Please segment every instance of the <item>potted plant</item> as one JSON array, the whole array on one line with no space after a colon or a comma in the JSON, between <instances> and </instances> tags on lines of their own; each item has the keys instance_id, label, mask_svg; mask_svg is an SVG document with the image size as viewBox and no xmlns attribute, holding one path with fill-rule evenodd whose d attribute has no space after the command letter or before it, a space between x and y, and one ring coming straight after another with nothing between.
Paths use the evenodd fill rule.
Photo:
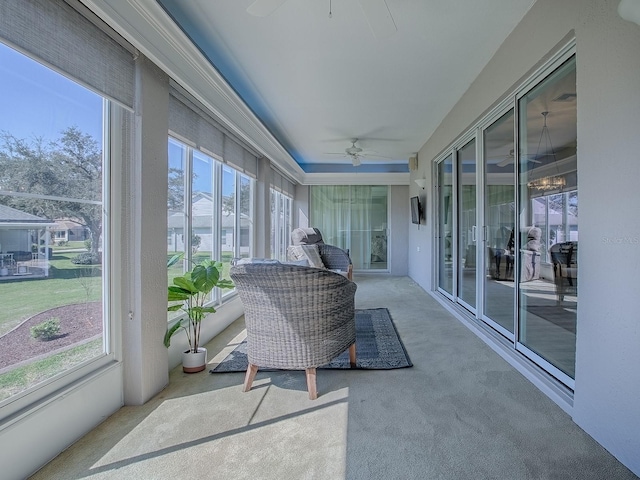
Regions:
<instances>
[{"instance_id":1,"label":"potted plant","mask_svg":"<svg viewBox=\"0 0 640 480\"><path fill-rule=\"evenodd\" d=\"M174 278L173 284L168 287L168 301L172 304L168 305L168 311L176 311L181 310L187 314L166 331L164 342L166 348L170 346L171 337L180 329L184 329L189 345L189 349L183 353L183 371L187 373L194 373L204 370L206 366L206 349L199 346L201 321L209 314L216 311L213 306L205 306L209 294L214 287L225 288L233 288L234 286L231 280L220 278L222 267L221 261L204 260L194 266L192 270Z\"/></svg>"}]
</instances>

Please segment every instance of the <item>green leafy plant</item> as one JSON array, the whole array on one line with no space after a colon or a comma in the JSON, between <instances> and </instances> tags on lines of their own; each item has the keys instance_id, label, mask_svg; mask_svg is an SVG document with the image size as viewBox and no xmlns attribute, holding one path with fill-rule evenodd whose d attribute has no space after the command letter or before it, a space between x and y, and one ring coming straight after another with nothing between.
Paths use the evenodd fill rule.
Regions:
<instances>
[{"instance_id":1,"label":"green leafy plant","mask_svg":"<svg viewBox=\"0 0 640 480\"><path fill-rule=\"evenodd\" d=\"M30 328L30 333L33 338L46 340L50 340L56 336L60 331L60 324L58 318L53 317L41 323Z\"/></svg>"},{"instance_id":2,"label":"green leafy plant","mask_svg":"<svg viewBox=\"0 0 640 480\"><path fill-rule=\"evenodd\" d=\"M201 322L207 314L216 312L213 306L205 306L208 295L215 287L229 289L234 287L233 281L226 279L221 279L222 263L217 261L205 260L194 266L192 270L174 278L173 285L168 286L168 301L172 304L168 305L168 311L175 311L182 310L187 316L182 318L166 331L164 342L166 348L170 346L171 337L180 329L185 331L191 352L196 353L199 347Z\"/></svg>"}]
</instances>

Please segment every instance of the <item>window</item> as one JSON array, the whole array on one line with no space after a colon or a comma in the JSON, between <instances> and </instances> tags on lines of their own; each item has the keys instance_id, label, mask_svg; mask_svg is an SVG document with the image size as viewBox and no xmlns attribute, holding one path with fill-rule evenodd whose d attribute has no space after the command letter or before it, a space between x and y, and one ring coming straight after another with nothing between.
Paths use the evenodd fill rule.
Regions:
<instances>
[{"instance_id":1,"label":"window","mask_svg":"<svg viewBox=\"0 0 640 480\"><path fill-rule=\"evenodd\" d=\"M167 212L168 216L167 249L167 261L176 255L183 255L184 260L169 267L168 276L169 284L193 264L205 259L214 259L223 262L223 276L227 278L232 258L251 257L253 246L253 207L253 180L249 177L216 159L177 140L170 137L168 144L168 157L169 167ZM216 290L212 294L211 301L219 301L220 292ZM176 317L181 312L169 312L169 320ZM232 294L233 290L225 290L221 295L226 296Z\"/></svg>"},{"instance_id":2,"label":"window","mask_svg":"<svg viewBox=\"0 0 640 480\"><path fill-rule=\"evenodd\" d=\"M271 257L282 261L286 261L287 248L290 243L290 234L292 230L292 215L291 217L293 199L290 197L272 188L270 191L271 195Z\"/></svg>"},{"instance_id":3,"label":"window","mask_svg":"<svg viewBox=\"0 0 640 480\"><path fill-rule=\"evenodd\" d=\"M104 154L103 109L107 102L100 96L0 43L0 190L0 295L2 302L0 313L0 406L5 406L46 384L52 385L66 373L84 368L88 363L109 353L108 319L106 313L109 299L106 258L109 250L108 231L105 215L108 185L103 173L108 171L108 159ZM88 234L87 240L68 235L67 223Z\"/></svg>"}]
</instances>

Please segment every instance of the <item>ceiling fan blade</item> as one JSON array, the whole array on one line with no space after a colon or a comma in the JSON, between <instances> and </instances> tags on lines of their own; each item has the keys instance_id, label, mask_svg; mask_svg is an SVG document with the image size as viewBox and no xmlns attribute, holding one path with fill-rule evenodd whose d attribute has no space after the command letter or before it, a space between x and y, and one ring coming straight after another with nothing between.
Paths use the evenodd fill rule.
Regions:
<instances>
[{"instance_id":1,"label":"ceiling fan blade","mask_svg":"<svg viewBox=\"0 0 640 480\"><path fill-rule=\"evenodd\" d=\"M265 17L271 14L281 6L287 0L256 0L247 8L247 12L252 15L258 17Z\"/></svg>"},{"instance_id":2,"label":"ceiling fan blade","mask_svg":"<svg viewBox=\"0 0 640 480\"><path fill-rule=\"evenodd\" d=\"M394 34L397 30L397 28L385 0L360 0L360 3L370 26L373 32L375 37L379 39L386 38Z\"/></svg>"},{"instance_id":3,"label":"ceiling fan blade","mask_svg":"<svg viewBox=\"0 0 640 480\"><path fill-rule=\"evenodd\" d=\"M514 156L510 154L506 156L503 160L496 164L496 166L500 167L504 167L514 162ZM539 160L531 158L527 159L524 159L528 162L540 164L543 163Z\"/></svg>"},{"instance_id":4,"label":"ceiling fan blade","mask_svg":"<svg viewBox=\"0 0 640 480\"><path fill-rule=\"evenodd\" d=\"M496 164L499 167L504 167L508 165L514 161L514 157L510 155L507 155L503 160Z\"/></svg>"}]
</instances>

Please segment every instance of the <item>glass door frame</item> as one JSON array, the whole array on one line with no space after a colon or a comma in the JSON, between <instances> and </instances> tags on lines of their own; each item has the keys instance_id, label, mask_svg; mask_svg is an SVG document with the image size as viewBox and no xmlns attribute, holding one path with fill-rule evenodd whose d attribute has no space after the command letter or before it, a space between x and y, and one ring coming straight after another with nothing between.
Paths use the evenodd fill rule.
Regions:
<instances>
[{"instance_id":1,"label":"glass door frame","mask_svg":"<svg viewBox=\"0 0 640 480\"><path fill-rule=\"evenodd\" d=\"M477 184L476 224L483 227L479 229L477 244L482 243L483 248L476 248L476 265L485 265L487 255L486 251L487 233L485 213L485 186L486 179L484 149L484 131L509 110L513 108L514 122L514 162L517 167L520 161L520 133L519 101L562 65L576 54L575 38L560 49L530 75L524 83L518 86L471 128L459 137L436 157L432 163L432 176L435 186L432 198L435 214L433 241L434 247L434 273L433 280L434 290L454 303L463 307L473 314L473 318L499 334L518 352L566 386L573 390L575 386L575 380L543 358L519 342L520 288L519 281L521 268L519 254L514 256L514 290L513 333L508 331L484 314L484 270L476 273L476 309L471 309L459 298L457 273L458 269L459 246L457 235L459 224L458 151L475 137L476 145L476 166ZM450 158L452 163L452 219L452 265L453 270L452 293L447 292L440 284L441 257L446 253L441 251L441 217L442 211L441 198L440 169L443 163ZM523 221L520 217L521 201L517 192L521 181L519 168L514 168L514 202L515 206L514 231L519 232Z\"/></svg>"},{"instance_id":2,"label":"glass door frame","mask_svg":"<svg viewBox=\"0 0 640 480\"><path fill-rule=\"evenodd\" d=\"M345 211L346 227L342 233L345 243L330 241L325 237L325 241L339 247L349 251L353 262L354 258L352 244L352 216L353 210L351 206L354 200L354 188L361 187L384 187L386 190L386 226L385 230L386 240L386 268L354 268L354 273L391 273L391 256L390 256L392 240L389 234L390 213L392 209L391 201L392 197L391 192L391 185L381 184L365 184L343 185L334 185L347 188L348 197L347 202L349 206ZM312 218L314 210L313 201L313 195L310 190L309 201L309 216L313 225L319 228L322 233L323 230L322 225L316 220ZM371 231L369 231L369 251L370 253L371 245ZM316 187L331 186L333 185L311 185L311 188Z\"/></svg>"},{"instance_id":3,"label":"glass door frame","mask_svg":"<svg viewBox=\"0 0 640 480\"><path fill-rule=\"evenodd\" d=\"M457 232L457 196L454 189L455 185L456 155L453 148L449 148L440 155L433 163L433 171L432 176L435 180L436 185L434 197L432 202L435 207L437 221L434 229L435 261L436 268L434 270L435 276L434 283L437 287L437 291L453 302L456 291L456 275L452 273L452 286L451 292L446 291L440 284L440 279L441 257L447 254L440 247L440 240L446 233L441 231L440 221L440 217L443 211L441 203L441 190L444 186L440 184L440 179L439 170L446 160L450 159L452 168L451 175L451 182L452 194L450 198L451 205L447 206L451 212L452 232ZM451 234L451 248L452 272L456 272L457 270L457 255L452 254L457 251L457 235Z\"/></svg>"},{"instance_id":4,"label":"glass door frame","mask_svg":"<svg viewBox=\"0 0 640 480\"><path fill-rule=\"evenodd\" d=\"M483 268L488 260L487 249L487 243L489 236L487 221L485 213L486 203L485 195L487 181L485 151L485 133L496 122L505 115L512 111L514 116L513 120L514 170L513 179L515 212L519 211L515 186L517 179L516 175L519 158L518 138L516 125L518 120L517 115L517 101L514 94L501 102L484 118L478 127L477 143L479 152L478 175L480 179L478 183L478 224L482 226L481 236L483 248L480 249L480 256ZM478 275L478 318L509 340L515 346L515 342L518 323L517 319L518 309L517 300L518 296L517 289L517 284L514 284L513 294L514 298L513 309L514 333L508 330L485 314L485 271ZM515 257L513 267L514 283L517 276L517 262ZM515 213L514 229L517 228L518 217Z\"/></svg>"},{"instance_id":5,"label":"glass door frame","mask_svg":"<svg viewBox=\"0 0 640 480\"><path fill-rule=\"evenodd\" d=\"M515 96L515 103L516 147L520 151L520 124L519 103L528 93L541 84L565 63L576 56L576 50L575 39L566 45L535 72L524 85L519 88ZM520 311L521 307L520 296L520 287L519 282L516 286L516 313L514 330L515 336L515 350L523 355L549 373L572 390L575 390L575 380L541 356L520 342ZM516 196L516 232L520 232L521 224L521 202L519 192ZM516 256L514 279L520 279L520 266L519 255ZM521 177L520 168L516 168L516 190L520 188Z\"/></svg>"},{"instance_id":6,"label":"glass door frame","mask_svg":"<svg viewBox=\"0 0 640 480\"><path fill-rule=\"evenodd\" d=\"M458 273L460 267L458 259L459 244L458 231L460 224L459 218L460 194L458 184L460 174L458 167L459 152L471 141L475 141L476 181L476 226L480 225L478 214L478 193L480 189L478 183L478 163L479 155L478 128L474 127L458 138L451 146L441 153L433 163L433 170L432 174L436 184L435 194L433 200L438 216L434 240L436 266L435 285L437 285L437 291L475 315L477 310L479 293L478 288L478 274L476 269L476 307L472 306L460 298L459 291ZM438 167L451 156L452 168L452 186L453 194L451 199L454 205L450 206L452 217L451 235L452 265L453 274L452 283L452 294L440 287L439 277L440 255L445 253L440 251L440 239L444 232L440 232L439 216L441 212L440 197L440 190L442 186L439 182ZM476 266L481 258L476 247ZM476 238L479 239L481 234L477 228Z\"/></svg>"}]
</instances>

